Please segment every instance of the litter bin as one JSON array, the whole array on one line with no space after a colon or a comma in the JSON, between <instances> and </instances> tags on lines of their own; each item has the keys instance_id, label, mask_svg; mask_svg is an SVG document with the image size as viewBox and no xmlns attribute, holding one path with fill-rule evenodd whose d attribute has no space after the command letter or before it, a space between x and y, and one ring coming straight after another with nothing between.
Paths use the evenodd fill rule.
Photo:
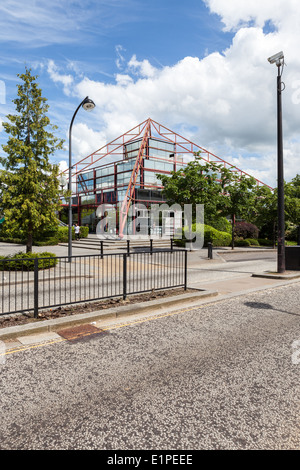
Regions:
<instances>
[{"instance_id":1,"label":"litter bin","mask_svg":"<svg viewBox=\"0 0 300 470\"><path fill-rule=\"evenodd\" d=\"M300 245L296 245L298 246L291 246L285 247L285 260L286 270L299 270L300 272Z\"/></svg>"}]
</instances>

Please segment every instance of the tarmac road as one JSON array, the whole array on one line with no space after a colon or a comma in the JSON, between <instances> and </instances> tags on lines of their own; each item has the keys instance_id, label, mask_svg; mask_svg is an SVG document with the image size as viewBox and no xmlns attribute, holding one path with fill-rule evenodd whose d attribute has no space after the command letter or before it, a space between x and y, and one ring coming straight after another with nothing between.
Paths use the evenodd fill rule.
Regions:
<instances>
[{"instance_id":1,"label":"tarmac road","mask_svg":"<svg viewBox=\"0 0 300 470\"><path fill-rule=\"evenodd\" d=\"M61 340L12 351L6 355L0 366L1 375L0 449L43 449L117 449L121 450L158 449L296 449L300 449L299 415L300 377L300 282L294 282L289 285L272 288L242 296L205 302L201 305L157 318L133 323L125 319L123 324L108 326L105 332L72 341Z\"/></svg>"}]
</instances>

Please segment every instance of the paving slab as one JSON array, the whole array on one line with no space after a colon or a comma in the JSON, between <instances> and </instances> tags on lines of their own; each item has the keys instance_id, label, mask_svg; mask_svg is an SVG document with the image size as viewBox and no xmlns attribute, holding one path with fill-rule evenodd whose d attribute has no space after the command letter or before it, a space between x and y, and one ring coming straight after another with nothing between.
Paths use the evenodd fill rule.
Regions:
<instances>
[{"instance_id":1,"label":"paving slab","mask_svg":"<svg viewBox=\"0 0 300 470\"><path fill-rule=\"evenodd\" d=\"M36 333L36 334L17 337L17 341L23 345L31 345L43 342L51 341L53 340L60 339L60 337L57 333L53 332L47 332L43 333Z\"/></svg>"}]
</instances>

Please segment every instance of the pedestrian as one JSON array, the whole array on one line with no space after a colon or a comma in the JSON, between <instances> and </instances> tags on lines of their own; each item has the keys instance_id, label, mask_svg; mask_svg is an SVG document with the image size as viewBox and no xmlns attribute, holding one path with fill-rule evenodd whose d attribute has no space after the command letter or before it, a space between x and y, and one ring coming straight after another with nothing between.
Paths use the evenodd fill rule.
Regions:
<instances>
[{"instance_id":1,"label":"pedestrian","mask_svg":"<svg viewBox=\"0 0 300 470\"><path fill-rule=\"evenodd\" d=\"M79 227L78 223L76 223L75 228L75 240L79 240L80 236L80 225Z\"/></svg>"}]
</instances>

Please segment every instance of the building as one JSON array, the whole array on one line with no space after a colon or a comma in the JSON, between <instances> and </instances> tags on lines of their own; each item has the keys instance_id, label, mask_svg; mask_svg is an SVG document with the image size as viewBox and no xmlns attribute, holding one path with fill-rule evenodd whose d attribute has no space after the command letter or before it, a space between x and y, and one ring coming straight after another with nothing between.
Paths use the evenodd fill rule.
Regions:
<instances>
[{"instance_id":1,"label":"building","mask_svg":"<svg viewBox=\"0 0 300 470\"><path fill-rule=\"evenodd\" d=\"M163 204L162 186L156 175L157 173L168 174L181 168L194 159L194 154L200 152L200 158L207 162L215 162L242 174L246 173L208 151L151 119L148 119L95 152L74 164L72 176L72 184L73 194L72 198L73 220L81 225L89 225L90 232L95 232L99 219L96 212L99 206L105 204L115 208L116 220L116 233L122 235L127 231L128 217L128 212L133 205L142 204L147 208L152 204ZM68 223L68 202L64 199L63 204L64 208L61 214L62 221ZM145 221L148 225L148 217L146 212L144 215ZM257 184L264 184L258 180ZM68 175L68 169L64 172Z\"/></svg>"}]
</instances>

